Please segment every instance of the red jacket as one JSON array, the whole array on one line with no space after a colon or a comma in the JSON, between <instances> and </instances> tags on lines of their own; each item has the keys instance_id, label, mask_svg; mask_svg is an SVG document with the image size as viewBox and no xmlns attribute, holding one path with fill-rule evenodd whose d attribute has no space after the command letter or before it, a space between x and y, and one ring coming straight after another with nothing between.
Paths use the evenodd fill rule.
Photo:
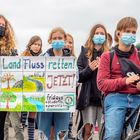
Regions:
<instances>
[{"instance_id":1,"label":"red jacket","mask_svg":"<svg viewBox=\"0 0 140 140\"><path fill-rule=\"evenodd\" d=\"M103 53L101 57L101 61L98 69L97 78L97 85L99 89L100 90L104 92L106 96L109 93L117 92L121 93L130 94L136 94L140 93L140 91L137 90L135 85L134 84L128 85L126 85L126 77L124 77L122 76L120 66L117 55L116 56L115 52L112 60L111 67L110 69L110 56L109 52L105 52L107 53ZM140 67L140 61L138 55L138 53L136 49L134 49L134 51L129 58L133 63L139 67Z\"/></svg>"}]
</instances>

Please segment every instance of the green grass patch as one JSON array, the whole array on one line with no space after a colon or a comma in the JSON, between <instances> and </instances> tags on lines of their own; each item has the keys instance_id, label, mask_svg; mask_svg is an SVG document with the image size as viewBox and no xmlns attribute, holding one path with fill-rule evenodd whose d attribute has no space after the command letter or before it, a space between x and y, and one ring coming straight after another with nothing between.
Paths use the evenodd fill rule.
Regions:
<instances>
[{"instance_id":1,"label":"green grass patch","mask_svg":"<svg viewBox=\"0 0 140 140\"><path fill-rule=\"evenodd\" d=\"M21 108L21 104L17 104L15 108L10 108L8 109L4 108L6 109L0 108L0 111L9 111L16 112L20 112L22 107Z\"/></svg>"},{"instance_id":2,"label":"green grass patch","mask_svg":"<svg viewBox=\"0 0 140 140\"><path fill-rule=\"evenodd\" d=\"M23 100L23 106L22 111L31 111L36 112L37 110L35 105L29 103L27 99L24 97Z\"/></svg>"}]
</instances>

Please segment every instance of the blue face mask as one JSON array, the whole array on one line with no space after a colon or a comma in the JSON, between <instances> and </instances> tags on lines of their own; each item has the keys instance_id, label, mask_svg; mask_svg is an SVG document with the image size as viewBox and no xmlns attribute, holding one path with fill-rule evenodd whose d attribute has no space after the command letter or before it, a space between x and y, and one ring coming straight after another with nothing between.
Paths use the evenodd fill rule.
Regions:
<instances>
[{"instance_id":1,"label":"blue face mask","mask_svg":"<svg viewBox=\"0 0 140 140\"><path fill-rule=\"evenodd\" d=\"M105 41L106 40L105 35L99 35L101 34L97 35L94 35L92 39L93 43L96 45L103 45L103 44Z\"/></svg>"},{"instance_id":2,"label":"blue face mask","mask_svg":"<svg viewBox=\"0 0 140 140\"><path fill-rule=\"evenodd\" d=\"M63 47L64 49L65 43L63 40L54 40L56 41L52 41L51 45L53 49L57 50L58 51L62 49Z\"/></svg>"},{"instance_id":3,"label":"blue face mask","mask_svg":"<svg viewBox=\"0 0 140 140\"><path fill-rule=\"evenodd\" d=\"M131 33L123 33L120 40L121 40L122 43L127 47L128 45L128 47L132 45L132 44L136 42L136 35Z\"/></svg>"}]
</instances>

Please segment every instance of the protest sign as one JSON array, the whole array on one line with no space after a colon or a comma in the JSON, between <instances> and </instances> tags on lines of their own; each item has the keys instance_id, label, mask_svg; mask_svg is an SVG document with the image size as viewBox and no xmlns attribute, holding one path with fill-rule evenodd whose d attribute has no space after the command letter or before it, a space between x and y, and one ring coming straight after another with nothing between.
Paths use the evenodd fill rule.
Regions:
<instances>
[{"instance_id":1,"label":"protest sign","mask_svg":"<svg viewBox=\"0 0 140 140\"><path fill-rule=\"evenodd\" d=\"M37 57L0 57L0 111L31 111L35 112L54 111L60 112L64 111L65 112L74 111L75 105L75 101L76 79L76 59L73 57L44 57L41 56ZM61 98L61 101L57 101L58 98Z\"/></svg>"}]
</instances>

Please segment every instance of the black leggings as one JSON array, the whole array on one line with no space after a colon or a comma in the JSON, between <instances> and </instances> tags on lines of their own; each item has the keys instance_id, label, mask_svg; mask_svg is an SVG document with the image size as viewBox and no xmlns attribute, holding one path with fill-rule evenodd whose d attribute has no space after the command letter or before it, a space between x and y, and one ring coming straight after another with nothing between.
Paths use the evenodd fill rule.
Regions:
<instances>
[{"instance_id":1,"label":"black leggings","mask_svg":"<svg viewBox=\"0 0 140 140\"><path fill-rule=\"evenodd\" d=\"M0 140L4 140L4 130L5 120L7 112L0 112Z\"/></svg>"}]
</instances>

